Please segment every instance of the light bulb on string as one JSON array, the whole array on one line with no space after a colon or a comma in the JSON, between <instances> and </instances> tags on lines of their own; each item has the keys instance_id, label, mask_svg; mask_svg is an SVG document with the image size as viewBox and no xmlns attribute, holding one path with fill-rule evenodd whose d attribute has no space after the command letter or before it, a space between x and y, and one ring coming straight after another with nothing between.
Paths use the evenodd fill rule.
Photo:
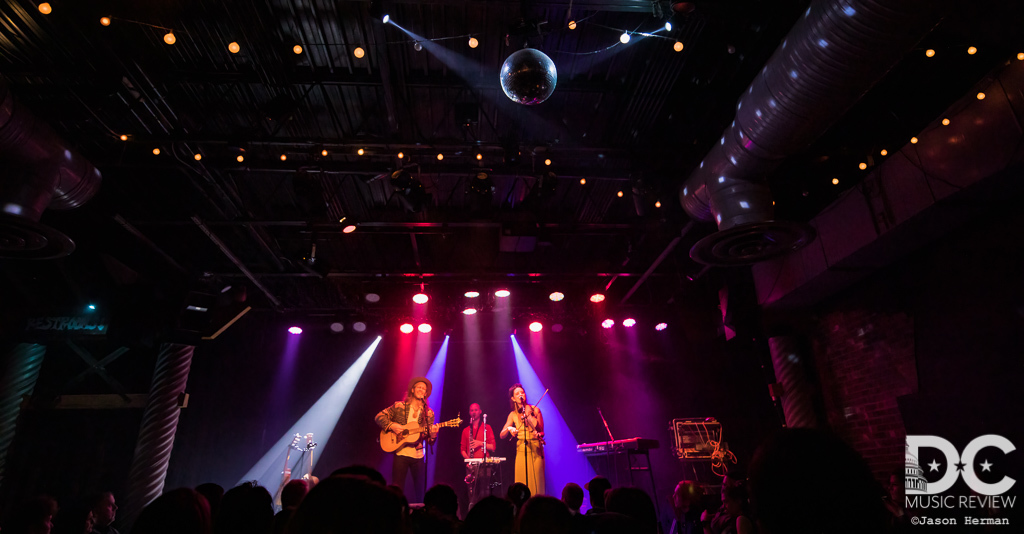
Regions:
<instances>
[{"instance_id":1,"label":"light bulb on string","mask_svg":"<svg viewBox=\"0 0 1024 534\"><path fill-rule=\"evenodd\" d=\"M321 155L324 157L327 157L329 153L326 149L324 149L321 151Z\"/></svg>"},{"instance_id":2,"label":"light bulb on string","mask_svg":"<svg viewBox=\"0 0 1024 534\"><path fill-rule=\"evenodd\" d=\"M926 57L930 58L935 56L936 53L934 49L927 49L925 52Z\"/></svg>"},{"instance_id":3,"label":"light bulb on string","mask_svg":"<svg viewBox=\"0 0 1024 534\"><path fill-rule=\"evenodd\" d=\"M164 35L163 39L166 44L171 45L175 44L176 40L176 38L173 33L173 31L171 31Z\"/></svg>"},{"instance_id":4,"label":"light bulb on string","mask_svg":"<svg viewBox=\"0 0 1024 534\"><path fill-rule=\"evenodd\" d=\"M52 8L50 4L45 2L38 5L38 9L41 14L47 15L51 13L52 12Z\"/></svg>"},{"instance_id":5,"label":"light bulb on string","mask_svg":"<svg viewBox=\"0 0 1024 534\"><path fill-rule=\"evenodd\" d=\"M403 152L399 152L397 155L398 159L403 159L405 156Z\"/></svg>"},{"instance_id":6,"label":"light bulb on string","mask_svg":"<svg viewBox=\"0 0 1024 534\"><path fill-rule=\"evenodd\" d=\"M573 20L568 23L568 28L571 30L575 30L577 26L577 25L576 21Z\"/></svg>"},{"instance_id":7,"label":"light bulb on string","mask_svg":"<svg viewBox=\"0 0 1024 534\"><path fill-rule=\"evenodd\" d=\"M353 55L357 58L361 59L365 56L365 52L363 48L359 47L358 47L353 50Z\"/></svg>"},{"instance_id":8,"label":"light bulb on string","mask_svg":"<svg viewBox=\"0 0 1024 534\"><path fill-rule=\"evenodd\" d=\"M300 45L294 45L292 51L297 55L302 54L303 50L302 46Z\"/></svg>"},{"instance_id":9,"label":"light bulb on string","mask_svg":"<svg viewBox=\"0 0 1024 534\"><path fill-rule=\"evenodd\" d=\"M244 160L244 156L242 155L238 155L236 158L236 160L240 163L242 163Z\"/></svg>"},{"instance_id":10,"label":"light bulb on string","mask_svg":"<svg viewBox=\"0 0 1024 534\"><path fill-rule=\"evenodd\" d=\"M236 42L230 42L228 46L228 50L232 53L237 53L240 51L240 47L238 43Z\"/></svg>"},{"instance_id":11,"label":"light bulb on string","mask_svg":"<svg viewBox=\"0 0 1024 534\"><path fill-rule=\"evenodd\" d=\"M108 17L101 17L100 22L101 26L109 26L111 23L111 19Z\"/></svg>"},{"instance_id":12,"label":"light bulb on string","mask_svg":"<svg viewBox=\"0 0 1024 534\"><path fill-rule=\"evenodd\" d=\"M684 45L681 41L676 41L673 46L674 51L679 52L680 52L684 49Z\"/></svg>"},{"instance_id":13,"label":"light bulb on string","mask_svg":"<svg viewBox=\"0 0 1024 534\"><path fill-rule=\"evenodd\" d=\"M120 140L122 141L126 141L128 140L128 136L124 134L120 135Z\"/></svg>"},{"instance_id":14,"label":"light bulb on string","mask_svg":"<svg viewBox=\"0 0 1024 534\"><path fill-rule=\"evenodd\" d=\"M479 43L479 42L475 37L471 37L468 42L469 47L474 49L478 47Z\"/></svg>"}]
</instances>

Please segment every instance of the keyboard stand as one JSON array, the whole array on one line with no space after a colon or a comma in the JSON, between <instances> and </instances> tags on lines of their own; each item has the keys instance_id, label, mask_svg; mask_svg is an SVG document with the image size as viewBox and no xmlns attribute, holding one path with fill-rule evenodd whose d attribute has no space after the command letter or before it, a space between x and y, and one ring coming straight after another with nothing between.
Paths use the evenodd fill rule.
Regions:
<instances>
[{"instance_id":1,"label":"keyboard stand","mask_svg":"<svg viewBox=\"0 0 1024 534\"><path fill-rule=\"evenodd\" d=\"M652 498L655 504L656 512L660 518L660 508L659 501L657 497L656 488L653 476L653 471L650 460L649 451L645 450L627 450L627 460L630 478L630 485L635 486L633 471L645 471L648 473L652 492ZM646 465L636 465L634 461L634 457L638 458L643 457L646 461Z\"/></svg>"}]
</instances>

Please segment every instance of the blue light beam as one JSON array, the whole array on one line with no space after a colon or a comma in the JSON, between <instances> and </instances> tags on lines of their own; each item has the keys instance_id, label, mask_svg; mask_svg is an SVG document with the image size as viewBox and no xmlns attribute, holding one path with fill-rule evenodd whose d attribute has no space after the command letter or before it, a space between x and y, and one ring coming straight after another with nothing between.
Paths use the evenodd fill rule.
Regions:
<instances>
[{"instance_id":1,"label":"blue light beam","mask_svg":"<svg viewBox=\"0 0 1024 534\"><path fill-rule=\"evenodd\" d=\"M425 376L430 381L433 386L428 401L435 414L435 423L443 422L442 415L442 405L445 373L449 336L445 336L444 340L430 367ZM428 455L427 464L427 486L432 487L434 482L436 455ZM439 440L441 430L439 428ZM435 448L437 444L435 441Z\"/></svg>"}]
</instances>

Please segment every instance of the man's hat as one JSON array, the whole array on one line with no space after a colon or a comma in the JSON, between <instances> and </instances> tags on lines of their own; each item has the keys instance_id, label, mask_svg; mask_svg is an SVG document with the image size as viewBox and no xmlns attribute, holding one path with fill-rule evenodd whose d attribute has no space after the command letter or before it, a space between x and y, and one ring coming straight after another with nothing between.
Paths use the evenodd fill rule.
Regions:
<instances>
[{"instance_id":1,"label":"man's hat","mask_svg":"<svg viewBox=\"0 0 1024 534\"><path fill-rule=\"evenodd\" d=\"M592 485L594 490L606 490L611 488L611 484L607 478L599 476L596 476L584 485L584 488L588 490L588 491L592 489Z\"/></svg>"},{"instance_id":2,"label":"man's hat","mask_svg":"<svg viewBox=\"0 0 1024 534\"><path fill-rule=\"evenodd\" d=\"M432 384L430 380L424 377L416 377L410 380L407 391L411 391L417 383L421 382L425 383L427 391L425 396L428 397L430 396L432 389Z\"/></svg>"}]
</instances>

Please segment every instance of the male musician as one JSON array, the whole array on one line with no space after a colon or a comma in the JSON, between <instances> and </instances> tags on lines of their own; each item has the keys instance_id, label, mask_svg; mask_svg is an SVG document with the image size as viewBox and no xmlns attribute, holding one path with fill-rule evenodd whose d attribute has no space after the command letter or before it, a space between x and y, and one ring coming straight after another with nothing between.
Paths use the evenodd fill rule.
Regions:
<instances>
[{"instance_id":1,"label":"male musician","mask_svg":"<svg viewBox=\"0 0 1024 534\"><path fill-rule=\"evenodd\" d=\"M417 377L410 380L404 399L384 409L376 415L375 421L382 430L393 432L399 436L407 426L428 428L415 443L399 448L393 456L392 469L392 483L404 488L410 502L421 502L423 493L422 485L425 481L424 470L424 441L428 441L432 443L436 437L438 427L434 423L434 413L429 407L428 398L432 389L432 383L425 377ZM411 473L413 480L412 492L405 487L407 473Z\"/></svg>"},{"instance_id":2,"label":"male musician","mask_svg":"<svg viewBox=\"0 0 1024 534\"><path fill-rule=\"evenodd\" d=\"M469 406L470 424L462 433L461 446L461 452L464 459L475 458L484 458L490 455L484 452L494 453L496 438L490 425L481 423L482 410L478 403L473 403ZM490 493L489 488L491 480L491 465L468 464L466 481L469 486L469 509L473 506L477 501Z\"/></svg>"}]
</instances>

